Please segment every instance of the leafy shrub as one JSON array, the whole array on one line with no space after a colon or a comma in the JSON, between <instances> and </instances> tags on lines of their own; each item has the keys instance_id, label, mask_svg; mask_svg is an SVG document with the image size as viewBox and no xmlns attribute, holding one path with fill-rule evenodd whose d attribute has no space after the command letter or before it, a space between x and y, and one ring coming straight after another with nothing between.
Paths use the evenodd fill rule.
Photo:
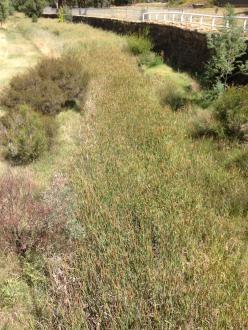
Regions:
<instances>
[{"instance_id":1,"label":"leafy shrub","mask_svg":"<svg viewBox=\"0 0 248 330\"><path fill-rule=\"evenodd\" d=\"M226 13L224 17L224 23L229 25L229 29L223 28L221 33L212 33L207 35L207 45L211 55L209 62L205 65L205 82L209 88L213 87L218 91L215 86L218 84L223 84L223 89L227 88L229 79L235 74L240 73L248 73L248 60L244 64L241 59L246 53L247 48L246 39L244 36L242 27L238 26L234 8L229 5L226 8Z\"/></svg>"},{"instance_id":2,"label":"leafy shrub","mask_svg":"<svg viewBox=\"0 0 248 330\"><path fill-rule=\"evenodd\" d=\"M221 82L218 82L214 85L213 85L211 89L207 89L203 90L202 91L199 95L199 96L195 103L196 103L201 107L205 109L211 106L214 101L225 91L224 86Z\"/></svg>"},{"instance_id":3,"label":"leafy shrub","mask_svg":"<svg viewBox=\"0 0 248 330\"><path fill-rule=\"evenodd\" d=\"M41 61L37 66L26 73L13 78L3 96L1 101L2 105L9 109L12 109L18 107L23 104L27 104L33 109L44 114L55 115L61 111L70 104L76 103L85 101L84 100L89 79L88 73L84 70L81 60L74 54L63 55L61 58L47 58Z\"/></svg>"},{"instance_id":4,"label":"leafy shrub","mask_svg":"<svg viewBox=\"0 0 248 330\"><path fill-rule=\"evenodd\" d=\"M239 139L244 140L248 139L248 85L243 87L232 87L226 90L218 99L215 104L214 114L216 119L222 126L226 135L230 137L234 137Z\"/></svg>"},{"instance_id":5,"label":"leafy shrub","mask_svg":"<svg viewBox=\"0 0 248 330\"><path fill-rule=\"evenodd\" d=\"M47 216L49 209L35 198L35 186L33 182L24 178L11 175L6 175L0 179L0 208L1 214L0 221L1 241L1 246L13 251L19 255L24 256L27 251L39 245L41 240L45 239L45 235L40 235L44 230L45 221L44 220Z\"/></svg>"},{"instance_id":6,"label":"leafy shrub","mask_svg":"<svg viewBox=\"0 0 248 330\"><path fill-rule=\"evenodd\" d=\"M129 50L132 54L137 56L138 55L145 54L149 53L153 46L151 42L148 37L145 36L131 35L127 37L127 42Z\"/></svg>"},{"instance_id":7,"label":"leafy shrub","mask_svg":"<svg viewBox=\"0 0 248 330\"><path fill-rule=\"evenodd\" d=\"M13 5L13 2L11 1L9 1L9 14L11 17L14 13L15 9Z\"/></svg>"},{"instance_id":8,"label":"leafy shrub","mask_svg":"<svg viewBox=\"0 0 248 330\"><path fill-rule=\"evenodd\" d=\"M6 21L9 15L9 1L7 0L1 0L0 3L0 22L1 24Z\"/></svg>"},{"instance_id":9,"label":"leafy shrub","mask_svg":"<svg viewBox=\"0 0 248 330\"><path fill-rule=\"evenodd\" d=\"M195 138L204 137L208 137L220 135L220 133L217 126L216 127L216 123L214 120L212 112L211 112L207 110L197 110L197 111L193 117L191 118L190 123L189 133L191 137Z\"/></svg>"},{"instance_id":10,"label":"leafy shrub","mask_svg":"<svg viewBox=\"0 0 248 330\"><path fill-rule=\"evenodd\" d=\"M163 64L163 60L161 56L156 54L153 52L149 52L147 53L141 54L139 57L139 64L142 65L149 67L153 67L158 65Z\"/></svg>"},{"instance_id":11,"label":"leafy shrub","mask_svg":"<svg viewBox=\"0 0 248 330\"><path fill-rule=\"evenodd\" d=\"M46 5L46 0L26 0L28 1L24 1L24 2L19 9L23 11L27 16L31 18L32 18L34 14L37 18L41 16Z\"/></svg>"},{"instance_id":12,"label":"leafy shrub","mask_svg":"<svg viewBox=\"0 0 248 330\"><path fill-rule=\"evenodd\" d=\"M167 102L170 106L173 111L176 111L185 107L188 103L188 101L186 97L182 93L178 93L176 92L170 91L167 96L166 99Z\"/></svg>"},{"instance_id":13,"label":"leafy shrub","mask_svg":"<svg viewBox=\"0 0 248 330\"><path fill-rule=\"evenodd\" d=\"M55 134L56 128L52 118L48 120L44 120L44 117L37 113L31 110L26 106L21 106L19 111L12 111L7 113L1 120L1 132L2 142L5 148L5 157L12 162L16 164L26 164L38 158L43 152L49 148L53 135Z\"/></svg>"},{"instance_id":14,"label":"leafy shrub","mask_svg":"<svg viewBox=\"0 0 248 330\"><path fill-rule=\"evenodd\" d=\"M169 105L173 111L177 111L184 108L188 105L189 101L189 100L186 95L176 84L172 83L170 83L170 84L166 86L166 88L161 89L160 92L160 101L163 106L165 105Z\"/></svg>"},{"instance_id":15,"label":"leafy shrub","mask_svg":"<svg viewBox=\"0 0 248 330\"><path fill-rule=\"evenodd\" d=\"M20 11L21 11L25 3L25 0L11 0L11 3L15 10Z\"/></svg>"}]
</instances>

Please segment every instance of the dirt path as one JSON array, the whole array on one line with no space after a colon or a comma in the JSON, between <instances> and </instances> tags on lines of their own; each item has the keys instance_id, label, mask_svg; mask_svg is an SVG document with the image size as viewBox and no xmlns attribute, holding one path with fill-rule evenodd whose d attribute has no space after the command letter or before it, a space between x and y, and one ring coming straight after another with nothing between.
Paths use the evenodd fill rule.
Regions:
<instances>
[{"instance_id":1,"label":"dirt path","mask_svg":"<svg viewBox=\"0 0 248 330\"><path fill-rule=\"evenodd\" d=\"M30 67L36 63L41 56L41 54L37 48L28 40L24 38L20 32L12 30L11 29L0 29L0 93L7 85L12 77ZM6 162L0 159L0 173L5 170L6 166L7 166ZM0 115L2 115L2 110L0 107Z\"/></svg>"},{"instance_id":2,"label":"dirt path","mask_svg":"<svg viewBox=\"0 0 248 330\"><path fill-rule=\"evenodd\" d=\"M0 30L0 90L5 86L6 86L12 77L20 72L24 71L27 68L35 64L41 55L36 47L28 40L23 37L21 33L17 31L7 30Z\"/></svg>"}]
</instances>

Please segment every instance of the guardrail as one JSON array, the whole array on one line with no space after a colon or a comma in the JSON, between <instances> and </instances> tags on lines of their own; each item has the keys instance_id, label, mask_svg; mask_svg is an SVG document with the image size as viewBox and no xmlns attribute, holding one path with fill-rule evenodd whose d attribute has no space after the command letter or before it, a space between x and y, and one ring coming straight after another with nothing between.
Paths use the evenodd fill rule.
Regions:
<instances>
[{"instance_id":1,"label":"guardrail","mask_svg":"<svg viewBox=\"0 0 248 330\"><path fill-rule=\"evenodd\" d=\"M128 7L116 8L72 8L72 16L93 17L97 17L117 19L129 21L134 21L151 22L161 24L179 25L188 28L193 28L201 30L219 30L225 28L229 28L229 22L223 17L225 16L194 13L186 11L172 10L168 9L161 11L157 11L157 9L135 9ZM248 16L235 16L237 23L243 30L246 34L248 31ZM44 15L57 15L57 8L46 7L43 12Z\"/></svg>"},{"instance_id":2,"label":"guardrail","mask_svg":"<svg viewBox=\"0 0 248 330\"><path fill-rule=\"evenodd\" d=\"M143 13L142 21L154 22L168 24L178 24L187 27L194 27L202 29L206 29L217 30L225 28L229 29L229 21L223 16L217 15L199 14L195 13L174 11L168 12L149 12ZM237 21L237 25L241 27L244 32L248 32L248 16L234 16Z\"/></svg>"}]
</instances>

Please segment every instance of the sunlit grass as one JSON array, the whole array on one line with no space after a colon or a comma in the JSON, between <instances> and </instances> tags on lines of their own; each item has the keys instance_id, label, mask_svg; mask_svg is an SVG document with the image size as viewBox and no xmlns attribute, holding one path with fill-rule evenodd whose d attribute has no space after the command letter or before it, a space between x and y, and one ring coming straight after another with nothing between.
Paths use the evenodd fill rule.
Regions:
<instances>
[{"instance_id":1,"label":"sunlit grass","mask_svg":"<svg viewBox=\"0 0 248 330\"><path fill-rule=\"evenodd\" d=\"M83 25L59 24L54 20L41 19L36 26L25 19L19 21L18 28L32 42L45 34L44 44L59 53L74 48L78 49L91 76L87 99L81 114L70 111L59 115L60 130L57 142L49 155L27 168L39 182L48 184L50 176L61 170L68 176L77 196L77 216L84 229L84 236L81 242L65 254L57 256L46 256L45 282L41 282L35 272L33 287L40 314L30 313L35 328L50 329L60 327L66 329L243 329L247 326L247 237L247 180L234 168L227 168L224 159L233 152L233 148L243 148L227 144L219 144L211 140L194 140L188 137L188 125L191 115L190 111L172 112L167 105L162 107L157 96L157 88L165 88L172 83L184 91L194 89L197 84L186 74L176 72L164 65L147 70L145 74L138 68L136 59L127 52L125 38ZM4 276L12 276L10 271Z\"/></svg>"}]
</instances>

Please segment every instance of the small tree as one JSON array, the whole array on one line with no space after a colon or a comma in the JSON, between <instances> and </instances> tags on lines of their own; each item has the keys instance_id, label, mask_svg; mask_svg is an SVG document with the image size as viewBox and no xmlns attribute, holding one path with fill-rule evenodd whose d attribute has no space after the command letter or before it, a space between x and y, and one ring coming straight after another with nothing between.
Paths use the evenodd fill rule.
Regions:
<instances>
[{"instance_id":1,"label":"small tree","mask_svg":"<svg viewBox=\"0 0 248 330\"><path fill-rule=\"evenodd\" d=\"M0 19L1 27L2 25L7 19L9 15L9 1L7 0L0 0Z\"/></svg>"},{"instance_id":2,"label":"small tree","mask_svg":"<svg viewBox=\"0 0 248 330\"><path fill-rule=\"evenodd\" d=\"M226 89L228 84L228 79L235 74L243 72L248 72L248 61L244 64L241 59L243 55L245 55L247 47L245 38L243 32L241 28L237 26L237 22L233 8L230 6L227 7L227 13L224 19L224 24L225 26L220 33L216 33L208 35L207 43L208 47L212 53L211 59L206 66L206 80L209 87L220 90L222 85L222 89Z\"/></svg>"},{"instance_id":3,"label":"small tree","mask_svg":"<svg viewBox=\"0 0 248 330\"><path fill-rule=\"evenodd\" d=\"M32 17L36 16L37 18L41 16L46 5L46 0L27 0L23 6L23 11L27 16L32 18Z\"/></svg>"}]
</instances>

